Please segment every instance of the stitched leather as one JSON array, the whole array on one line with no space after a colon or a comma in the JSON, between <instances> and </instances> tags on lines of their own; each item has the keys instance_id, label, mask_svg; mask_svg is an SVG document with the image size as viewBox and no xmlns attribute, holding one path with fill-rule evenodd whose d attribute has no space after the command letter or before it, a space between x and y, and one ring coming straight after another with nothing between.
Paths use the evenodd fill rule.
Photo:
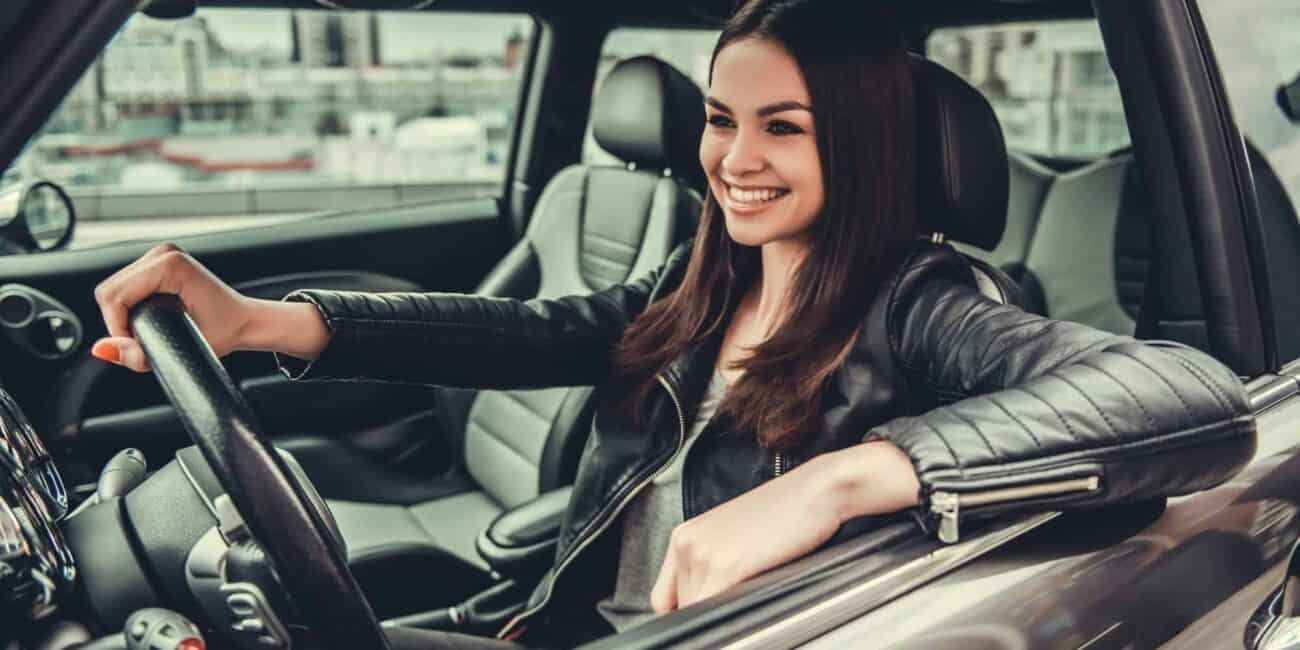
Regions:
<instances>
[{"instance_id":1,"label":"stitched leather","mask_svg":"<svg viewBox=\"0 0 1300 650\"><path fill-rule=\"evenodd\" d=\"M1102 491L1076 505L1124 500L1138 496L1149 497L1189 492L1212 486L1247 463L1254 450L1254 427L1244 390L1232 372L1206 354L1174 342L1142 342L1065 321L1053 321L986 300L960 281L968 271L948 250L938 249L915 256L895 290L888 319L900 365L916 387L945 387L967 399L875 427L877 433L901 446L914 460L924 488L962 489L963 481L998 476L1014 484L1016 474L1063 463L1095 463L1104 477ZM1216 470L1187 473L1178 448L1218 438L1234 441L1218 460ZM1166 457L1138 466L1128 462L1140 448L1144 454L1167 448ZM931 404L950 397L931 393Z\"/></svg>"},{"instance_id":2,"label":"stitched leather","mask_svg":"<svg viewBox=\"0 0 1300 650\"><path fill-rule=\"evenodd\" d=\"M925 491L1015 485L1083 472L1102 476L1103 489L1087 496L1022 502L1013 508L1082 507L1197 490L1222 482L1244 464L1254 450L1254 426L1243 388L1231 371L1205 354L1168 342L1145 343L1067 322L1051 321L990 300L980 294L967 260L948 245L923 244L885 284L862 324L863 330L843 366L832 375L822 401L822 426L809 442L787 453L789 465L860 442L871 430L895 442L911 457ZM618 330L650 302L676 288L687 261L688 243L678 248L663 267L639 281L589 296L527 302L437 294L373 296L310 291L298 295L321 306L335 337L307 376L346 376L345 372L451 384L468 379L486 385L599 383L608 360L574 358L570 355L605 355ZM610 423L598 409L561 532L557 561L582 544L584 558L607 557L609 520L632 488L671 452L678 435L678 414L665 390L656 392L647 405L644 429L630 430ZM728 432L698 440L687 460L686 477L696 512L702 512L772 477L770 453L758 447L751 432ZM664 372L683 404L694 404L717 356L717 334L691 347ZM583 607L572 599L578 585L602 580L614 570L592 560L575 562L554 590L564 607ZM553 575L548 574L531 602L539 605ZM581 543L597 530L607 531L594 543Z\"/></svg>"},{"instance_id":3,"label":"stitched leather","mask_svg":"<svg viewBox=\"0 0 1300 650\"><path fill-rule=\"evenodd\" d=\"M331 339L311 366L281 356L282 369L292 378L373 379L425 383L466 388L518 389L568 385L594 385L604 377L613 345L627 324L651 299L662 270L656 269L633 283L616 285L594 294L522 301L514 299L438 293L403 293L377 294L307 290L292 292L285 300L311 302L320 309L331 331ZM673 252L667 266L683 266L690 251L684 243ZM539 361L505 374L499 370L516 366L514 361L522 356Z\"/></svg>"}]
</instances>

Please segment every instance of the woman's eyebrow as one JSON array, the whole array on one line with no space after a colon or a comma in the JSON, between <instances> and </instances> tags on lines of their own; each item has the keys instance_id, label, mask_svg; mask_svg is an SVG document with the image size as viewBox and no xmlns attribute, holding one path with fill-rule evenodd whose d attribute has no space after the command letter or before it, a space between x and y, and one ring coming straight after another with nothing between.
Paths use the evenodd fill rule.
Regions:
<instances>
[{"instance_id":1,"label":"woman's eyebrow","mask_svg":"<svg viewBox=\"0 0 1300 650\"><path fill-rule=\"evenodd\" d=\"M802 110L812 112L810 107L797 101L792 100L788 100L767 105L758 109L756 113L759 117L763 117L786 111L795 110ZM706 104L726 113L732 113L733 111L721 101L711 96L705 98Z\"/></svg>"},{"instance_id":2,"label":"woman's eyebrow","mask_svg":"<svg viewBox=\"0 0 1300 650\"><path fill-rule=\"evenodd\" d=\"M797 101L790 100L776 103L764 106L758 109L756 113L759 117L763 117L777 113L794 110L801 110L811 112L811 108Z\"/></svg>"}]
</instances>

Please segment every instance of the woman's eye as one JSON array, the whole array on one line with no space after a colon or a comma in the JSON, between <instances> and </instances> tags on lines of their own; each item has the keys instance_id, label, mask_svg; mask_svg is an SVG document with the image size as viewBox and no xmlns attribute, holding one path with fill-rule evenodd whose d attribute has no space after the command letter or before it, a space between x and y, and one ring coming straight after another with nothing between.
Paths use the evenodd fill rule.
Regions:
<instances>
[{"instance_id":1,"label":"woman's eye","mask_svg":"<svg viewBox=\"0 0 1300 650\"><path fill-rule=\"evenodd\" d=\"M707 122L709 125L721 128L729 128L734 126L733 122L727 117L720 115L713 115L707 118Z\"/></svg>"},{"instance_id":2,"label":"woman's eye","mask_svg":"<svg viewBox=\"0 0 1300 650\"><path fill-rule=\"evenodd\" d=\"M783 121L774 121L768 125L768 131L775 135L786 135L803 133L803 129L791 123Z\"/></svg>"}]
</instances>

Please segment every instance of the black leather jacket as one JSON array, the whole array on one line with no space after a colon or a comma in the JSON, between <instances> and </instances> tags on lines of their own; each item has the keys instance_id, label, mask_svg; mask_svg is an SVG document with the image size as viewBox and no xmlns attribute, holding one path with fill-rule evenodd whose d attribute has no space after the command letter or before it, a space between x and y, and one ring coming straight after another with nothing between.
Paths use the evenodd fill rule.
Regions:
<instances>
[{"instance_id":1,"label":"black leather jacket","mask_svg":"<svg viewBox=\"0 0 1300 650\"><path fill-rule=\"evenodd\" d=\"M686 517L697 515L815 456L880 436L892 441L911 457L922 488L921 518L946 541L956 540L961 519L1009 510L1072 508L1197 491L1225 481L1248 461L1255 449L1254 423L1242 384L1229 369L1199 351L1171 342L1142 342L1069 322L1048 320L989 300L978 291L967 261L949 246L924 244L911 254L879 292L847 361L835 374L822 404L822 428L805 445L778 454L758 446L754 435L716 435L722 419L712 421L685 461L683 486ZM651 302L677 287L689 257L689 243L679 247L662 267L640 279L590 295L525 301L454 294L370 294L303 290L288 298L316 303L333 331L331 341L310 367L285 367L294 378L367 378L496 389L599 384L606 378L609 352L626 325ZM617 559L619 515L642 487L682 448L686 427L716 363L720 334L677 357L657 378L662 388L651 396L642 430L617 427L598 410L581 460L554 565L504 634L537 617L584 610L612 588Z\"/></svg>"}]
</instances>

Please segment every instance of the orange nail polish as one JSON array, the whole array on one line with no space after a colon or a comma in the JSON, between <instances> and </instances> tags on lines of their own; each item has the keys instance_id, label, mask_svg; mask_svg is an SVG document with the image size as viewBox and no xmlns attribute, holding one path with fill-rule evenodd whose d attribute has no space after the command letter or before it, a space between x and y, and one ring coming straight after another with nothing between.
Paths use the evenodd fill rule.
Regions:
<instances>
[{"instance_id":1,"label":"orange nail polish","mask_svg":"<svg viewBox=\"0 0 1300 650\"><path fill-rule=\"evenodd\" d=\"M106 361L115 363L120 361L120 352L116 346L108 342L100 341L93 346L91 352L92 356Z\"/></svg>"}]
</instances>

